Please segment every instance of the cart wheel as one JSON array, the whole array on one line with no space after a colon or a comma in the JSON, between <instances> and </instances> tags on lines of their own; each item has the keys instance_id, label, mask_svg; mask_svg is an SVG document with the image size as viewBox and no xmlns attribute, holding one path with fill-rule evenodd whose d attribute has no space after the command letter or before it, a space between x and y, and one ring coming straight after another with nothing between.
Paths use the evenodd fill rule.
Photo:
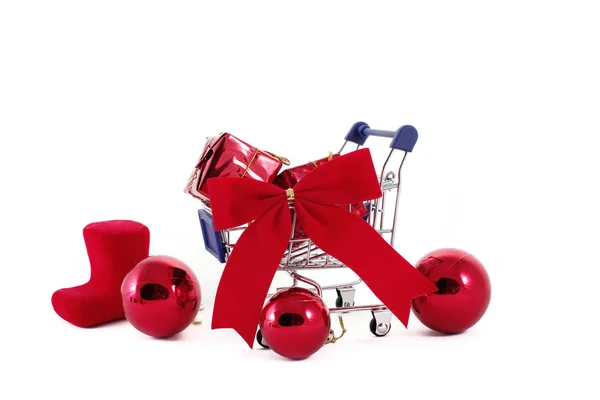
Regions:
<instances>
[{"instance_id":1,"label":"cart wheel","mask_svg":"<svg viewBox=\"0 0 600 400\"><path fill-rule=\"evenodd\" d=\"M375 336L382 337L386 335L390 332L391 328L391 324L382 324L384 323L378 325L375 319L376 318L372 318L370 322L370 327L369 325L370 330Z\"/></svg>"},{"instance_id":2,"label":"cart wheel","mask_svg":"<svg viewBox=\"0 0 600 400\"><path fill-rule=\"evenodd\" d=\"M264 348L269 348L269 347L264 339L260 330L260 328L257 332L256 337L258 344Z\"/></svg>"}]
</instances>

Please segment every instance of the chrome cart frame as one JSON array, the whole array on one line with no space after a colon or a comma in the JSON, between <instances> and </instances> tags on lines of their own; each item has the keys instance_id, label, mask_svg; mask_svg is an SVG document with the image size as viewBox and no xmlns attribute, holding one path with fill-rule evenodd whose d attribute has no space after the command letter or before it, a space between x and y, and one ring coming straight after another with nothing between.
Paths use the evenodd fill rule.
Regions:
<instances>
[{"instance_id":1,"label":"chrome cart frame","mask_svg":"<svg viewBox=\"0 0 600 400\"><path fill-rule=\"evenodd\" d=\"M306 284L321 298L324 290L335 290L337 294L335 307L329 309L331 314L342 314L357 311L371 311L372 317L369 328L375 336L385 336L391 329L392 314L383 304L365 305L355 305L355 287L363 281L359 278L353 281L334 285L322 286L314 280L300 274L301 271L347 268L346 266L314 245L309 238L295 238L296 216L292 202L290 208L292 212L292 231L288 247L280 263L278 270L289 274L293 280L291 286L277 288L275 293L269 293L267 299L280 290L298 286L300 282ZM395 242L400 190L400 174L408 153L412 151L418 138L418 134L415 128L409 125L402 126L397 131L386 131L371 129L365 122L357 122L350 129L340 150L340 155L349 143L357 144L356 150L362 147L369 136L391 138L390 151L380 171L380 184L383 196L365 203L369 212L365 219L392 247ZM209 206L203 203L203 207L198 212L206 250L223 263L227 262L237 239L248 225L215 233L212 221L212 214ZM392 195L393 215L391 225L385 223L386 202ZM395 170L387 168L395 152L402 153L399 167ZM259 331L257 335L257 342L264 347L268 347Z\"/></svg>"}]
</instances>

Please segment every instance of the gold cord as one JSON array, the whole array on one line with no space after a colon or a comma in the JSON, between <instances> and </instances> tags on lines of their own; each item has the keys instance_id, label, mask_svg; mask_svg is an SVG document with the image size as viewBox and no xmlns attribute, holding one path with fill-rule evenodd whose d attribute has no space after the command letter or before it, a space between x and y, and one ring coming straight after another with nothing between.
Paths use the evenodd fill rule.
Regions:
<instances>
[{"instance_id":1,"label":"gold cord","mask_svg":"<svg viewBox=\"0 0 600 400\"><path fill-rule=\"evenodd\" d=\"M279 156L273 153L266 151L263 150L263 152L279 160L282 164L289 165L290 165L290 161L287 158ZM241 177L243 178L245 176L249 169L252 163L255 159L261 150L257 148L254 153L251 159L245 169Z\"/></svg>"},{"instance_id":2,"label":"gold cord","mask_svg":"<svg viewBox=\"0 0 600 400\"><path fill-rule=\"evenodd\" d=\"M246 174L250 167L252 163L258 154L259 150L257 149L256 149L251 159L247 165L242 175L241 174L242 179Z\"/></svg>"},{"instance_id":3,"label":"gold cord","mask_svg":"<svg viewBox=\"0 0 600 400\"><path fill-rule=\"evenodd\" d=\"M198 326L196 325L200 325L202 324L202 320L197 319L193 319L195 320L192 323L192 324ZM198 314L205 310L205 308L201 307L198 312Z\"/></svg>"},{"instance_id":4,"label":"gold cord","mask_svg":"<svg viewBox=\"0 0 600 400\"><path fill-rule=\"evenodd\" d=\"M347 331L344 325L343 319L342 315L339 315L338 317L340 325L342 329L342 332L340 336L336 338L334 330L330 330L330 335L328 338L326 344L335 343L342 338Z\"/></svg>"},{"instance_id":5,"label":"gold cord","mask_svg":"<svg viewBox=\"0 0 600 400\"><path fill-rule=\"evenodd\" d=\"M330 150L329 155L327 158L328 161L331 161L333 158L333 154ZM319 166L315 163L317 162L311 161L310 163L315 167L313 168L317 168Z\"/></svg>"},{"instance_id":6,"label":"gold cord","mask_svg":"<svg viewBox=\"0 0 600 400\"><path fill-rule=\"evenodd\" d=\"M197 178L199 170L199 168L195 168L194 173L192 177L188 183L188 194L189 194L193 197L204 202L205 200L193 193L192 187L193 181Z\"/></svg>"},{"instance_id":7,"label":"gold cord","mask_svg":"<svg viewBox=\"0 0 600 400\"><path fill-rule=\"evenodd\" d=\"M290 161L286 158L275 154L271 152L262 150L264 153L268 154L277 159L285 165L290 165Z\"/></svg>"}]
</instances>

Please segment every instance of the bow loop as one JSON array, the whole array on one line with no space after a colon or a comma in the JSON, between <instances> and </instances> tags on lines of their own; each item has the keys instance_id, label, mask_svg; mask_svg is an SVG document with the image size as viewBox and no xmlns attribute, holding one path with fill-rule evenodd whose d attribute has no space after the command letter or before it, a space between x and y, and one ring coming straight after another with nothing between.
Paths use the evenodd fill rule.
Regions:
<instances>
[{"instance_id":1,"label":"bow loop","mask_svg":"<svg viewBox=\"0 0 600 400\"><path fill-rule=\"evenodd\" d=\"M347 154L332 160L311 171L294 186L296 197L308 200L320 204L353 204L378 198L382 195L381 191L369 149L364 148Z\"/></svg>"},{"instance_id":2,"label":"bow loop","mask_svg":"<svg viewBox=\"0 0 600 400\"><path fill-rule=\"evenodd\" d=\"M210 195L214 226L217 231L237 227L252 221L263 215L271 208L286 198L286 193L281 189L273 185L251 179L231 178L212 178L207 181L208 189Z\"/></svg>"}]
</instances>

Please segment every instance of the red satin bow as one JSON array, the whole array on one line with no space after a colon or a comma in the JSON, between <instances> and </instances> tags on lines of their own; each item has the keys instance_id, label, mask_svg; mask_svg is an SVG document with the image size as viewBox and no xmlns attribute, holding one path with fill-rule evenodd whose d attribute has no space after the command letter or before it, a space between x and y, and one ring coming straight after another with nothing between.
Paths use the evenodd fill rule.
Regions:
<instances>
[{"instance_id":1,"label":"red satin bow","mask_svg":"<svg viewBox=\"0 0 600 400\"><path fill-rule=\"evenodd\" d=\"M324 164L307 175L293 187L295 196L294 205L297 215L297 221L315 245L353 270L400 321L407 327L410 311L410 303L413 298L436 291L437 287L420 273L389 245L366 221L335 205L355 203L379 198L382 194L369 150L362 149L344 155ZM214 225L217 231L233 228L252 221L238 240L223 272L217 291L211 329L232 328L252 347L261 311L272 280L288 245L292 227L286 191L274 185L251 179L227 178L212 178L208 182Z\"/></svg>"}]
</instances>

